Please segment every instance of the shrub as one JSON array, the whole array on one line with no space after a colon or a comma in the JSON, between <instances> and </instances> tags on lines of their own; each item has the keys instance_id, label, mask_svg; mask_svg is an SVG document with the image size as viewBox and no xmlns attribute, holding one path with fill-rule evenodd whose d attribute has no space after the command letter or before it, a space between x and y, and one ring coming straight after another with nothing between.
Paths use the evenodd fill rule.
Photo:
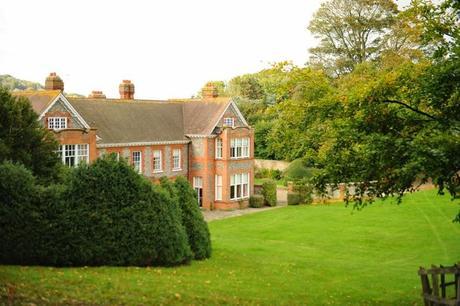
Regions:
<instances>
[{"instance_id":1,"label":"shrub","mask_svg":"<svg viewBox=\"0 0 460 306\"><path fill-rule=\"evenodd\" d=\"M276 169L258 168L255 172L255 178L261 179L263 178L267 178L275 180L280 180L282 177L282 173L280 170Z\"/></svg>"},{"instance_id":2,"label":"shrub","mask_svg":"<svg viewBox=\"0 0 460 306\"><path fill-rule=\"evenodd\" d=\"M36 184L36 180L32 173L22 165L5 162L0 165L0 231L2 235L2 240L0 244L0 263L9 264L55 264L61 255L66 255L65 244L61 242L67 233L61 233L62 215L63 208L60 201L64 187L60 185L52 185L45 187Z\"/></svg>"},{"instance_id":3,"label":"shrub","mask_svg":"<svg viewBox=\"0 0 460 306\"><path fill-rule=\"evenodd\" d=\"M249 206L255 208L260 208L264 206L265 199L264 199L263 195L259 195L255 194L256 195L252 195L249 199Z\"/></svg>"},{"instance_id":4,"label":"shrub","mask_svg":"<svg viewBox=\"0 0 460 306\"><path fill-rule=\"evenodd\" d=\"M189 262L192 258L193 254L188 239L186 229L182 223L181 217L174 206L177 205L169 194L158 186L152 186L153 191L149 195L149 206L154 208L156 220L145 220L148 222L154 222L155 226L155 232L145 233L153 237L153 245L156 251L156 257L152 258L152 263L156 265L170 266Z\"/></svg>"},{"instance_id":5,"label":"shrub","mask_svg":"<svg viewBox=\"0 0 460 306\"><path fill-rule=\"evenodd\" d=\"M23 165L15 164L8 162L0 163L0 230L1 234L0 253L0 259L2 263L27 263L29 259L30 253L37 238L36 233L29 224L35 224L40 218L34 204L35 186L35 179L30 171L26 169Z\"/></svg>"},{"instance_id":6,"label":"shrub","mask_svg":"<svg viewBox=\"0 0 460 306\"><path fill-rule=\"evenodd\" d=\"M293 192L288 192L287 197L288 206L289 205L299 205L301 201L301 198L299 193Z\"/></svg>"},{"instance_id":7,"label":"shrub","mask_svg":"<svg viewBox=\"0 0 460 306\"><path fill-rule=\"evenodd\" d=\"M181 211L182 223L184 225L188 238L189 243L195 259L204 259L210 257L212 249L209 229L199 208L197 200L196 193L188 181L183 177L178 177L175 182L174 186L179 205Z\"/></svg>"},{"instance_id":8,"label":"shrub","mask_svg":"<svg viewBox=\"0 0 460 306\"><path fill-rule=\"evenodd\" d=\"M310 168L306 167L302 159L297 159L293 161L292 161L288 167L284 170L283 176L287 179L294 180L306 178L310 178L316 173L317 169L313 168Z\"/></svg>"},{"instance_id":9,"label":"shrub","mask_svg":"<svg viewBox=\"0 0 460 306\"><path fill-rule=\"evenodd\" d=\"M276 182L272 181L274 180L265 180L262 184L262 194L265 200L265 204L269 206L276 206L277 202L277 189Z\"/></svg>"},{"instance_id":10,"label":"shrub","mask_svg":"<svg viewBox=\"0 0 460 306\"><path fill-rule=\"evenodd\" d=\"M97 265L175 265L188 262L192 256L187 236L176 201L161 187L155 186L140 176L126 162L117 162L114 158L108 157L97 161L90 166L84 165L70 172L64 185L50 185L46 187L37 184L33 174L23 166L7 162L0 164L0 231L2 235L0 246L0 264L32 264L66 266Z\"/></svg>"},{"instance_id":11,"label":"shrub","mask_svg":"<svg viewBox=\"0 0 460 306\"><path fill-rule=\"evenodd\" d=\"M309 204L313 202L313 187L309 179L305 178L295 181L293 187L293 191L299 194L300 199L300 203L307 204Z\"/></svg>"},{"instance_id":12,"label":"shrub","mask_svg":"<svg viewBox=\"0 0 460 306\"><path fill-rule=\"evenodd\" d=\"M89 166L85 165L78 168L72 173L66 194L68 230L72 232L72 244L69 251L72 255L69 259L69 264L76 265L173 265L189 261L191 257L191 253L186 234L172 199L167 193L158 187L154 187L151 183L139 175L125 161L117 162L111 155L98 160Z\"/></svg>"}]
</instances>

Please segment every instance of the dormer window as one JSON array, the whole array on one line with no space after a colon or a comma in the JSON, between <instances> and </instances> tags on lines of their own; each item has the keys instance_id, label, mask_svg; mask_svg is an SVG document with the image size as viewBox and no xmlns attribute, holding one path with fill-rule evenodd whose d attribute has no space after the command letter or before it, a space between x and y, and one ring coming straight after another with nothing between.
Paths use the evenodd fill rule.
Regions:
<instances>
[{"instance_id":1,"label":"dormer window","mask_svg":"<svg viewBox=\"0 0 460 306\"><path fill-rule=\"evenodd\" d=\"M230 127L234 127L234 118L226 117L228 118L224 118L224 126Z\"/></svg>"},{"instance_id":2,"label":"dormer window","mask_svg":"<svg viewBox=\"0 0 460 306\"><path fill-rule=\"evenodd\" d=\"M49 117L48 120L48 129L57 130L66 129L67 127L67 118L65 117Z\"/></svg>"}]
</instances>

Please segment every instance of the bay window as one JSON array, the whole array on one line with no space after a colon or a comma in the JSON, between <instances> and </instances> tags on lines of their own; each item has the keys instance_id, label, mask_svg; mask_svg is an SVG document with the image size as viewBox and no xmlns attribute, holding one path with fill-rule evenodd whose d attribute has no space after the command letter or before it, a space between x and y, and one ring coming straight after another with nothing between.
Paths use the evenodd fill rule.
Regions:
<instances>
[{"instance_id":1,"label":"bay window","mask_svg":"<svg viewBox=\"0 0 460 306\"><path fill-rule=\"evenodd\" d=\"M243 174L239 174L231 175L230 180L230 198L231 200L235 200L247 198L249 197L249 173L241 173Z\"/></svg>"},{"instance_id":2,"label":"bay window","mask_svg":"<svg viewBox=\"0 0 460 306\"><path fill-rule=\"evenodd\" d=\"M230 157L233 158L248 158L250 154L249 146L250 140L249 142L249 138L233 138L232 140L231 138L230 153Z\"/></svg>"},{"instance_id":3,"label":"bay window","mask_svg":"<svg viewBox=\"0 0 460 306\"><path fill-rule=\"evenodd\" d=\"M82 163L89 163L89 144L67 144L65 145L60 145L58 148L57 153L60 158L64 164L71 167L75 167Z\"/></svg>"}]
</instances>

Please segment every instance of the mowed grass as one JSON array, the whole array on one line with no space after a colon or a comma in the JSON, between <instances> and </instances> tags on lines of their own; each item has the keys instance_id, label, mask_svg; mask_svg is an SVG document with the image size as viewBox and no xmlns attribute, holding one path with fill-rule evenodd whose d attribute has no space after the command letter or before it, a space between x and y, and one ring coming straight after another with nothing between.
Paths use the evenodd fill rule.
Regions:
<instances>
[{"instance_id":1,"label":"mowed grass","mask_svg":"<svg viewBox=\"0 0 460 306\"><path fill-rule=\"evenodd\" d=\"M32 303L39 304L120 304L131 305L176 304L210 305L214 304L331 305L421 305L420 291L420 281L417 275L418 267L434 264L452 264L460 261L460 224L451 222L460 207L456 202L451 202L448 196L437 196L435 191L425 191L406 196L402 204L398 205L391 201L379 202L361 211L355 211L340 204L325 206L303 206L282 208L245 216L210 222L214 251L211 259L186 266L171 268L99 267L93 268L67 268L0 266L0 304L6 304L8 292L15 297L15 304Z\"/></svg>"}]
</instances>

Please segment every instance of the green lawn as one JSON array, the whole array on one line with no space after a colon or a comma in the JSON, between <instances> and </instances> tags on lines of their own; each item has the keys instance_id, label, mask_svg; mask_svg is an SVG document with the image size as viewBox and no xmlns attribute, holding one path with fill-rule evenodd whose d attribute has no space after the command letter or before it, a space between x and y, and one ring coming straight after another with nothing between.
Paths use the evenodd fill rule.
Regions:
<instances>
[{"instance_id":1,"label":"green lawn","mask_svg":"<svg viewBox=\"0 0 460 306\"><path fill-rule=\"evenodd\" d=\"M326 304L345 305L421 305L419 279L417 275L417 267L433 264L451 264L460 261L460 224L451 223L460 206L447 198L436 196L434 190L409 195L400 206L389 201L375 204L361 211L354 211L341 205L288 207L235 218L211 222L214 252L210 260L176 268L64 268L0 266L0 304L7 302L7 286L14 289L17 304L32 302L36 304L119 304L131 305L152 304L299 304L322 305Z\"/></svg>"}]
</instances>

